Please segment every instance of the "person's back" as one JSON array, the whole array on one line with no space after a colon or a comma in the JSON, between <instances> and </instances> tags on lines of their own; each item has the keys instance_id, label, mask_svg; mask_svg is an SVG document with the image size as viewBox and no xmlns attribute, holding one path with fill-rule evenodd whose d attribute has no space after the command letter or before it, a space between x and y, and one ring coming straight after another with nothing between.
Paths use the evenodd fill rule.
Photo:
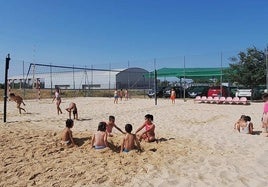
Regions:
<instances>
[{"instance_id":1,"label":"person's back","mask_svg":"<svg viewBox=\"0 0 268 187\"><path fill-rule=\"evenodd\" d=\"M92 148L94 147L96 149L102 149L106 147L107 147L107 140L106 123L104 122L100 122L98 126L98 131L95 133L94 133L91 143Z\"/></svg>"},{"instance_id":2,"label":"person's back","mask_svg":"<svg viewBox=\"0 0 268 187\"><path fill-rule=\"evenodd\" d=\"M128 152L134 149L135 147L135 142L137 145L138 149L140 149L140 145L138 140L136 136L136 135L131 133L132 129L132 125L130 124L126 124L125 127L125 129L127 133L123 139L121 146L121 152Z\"/></svg>"}]
</instances>

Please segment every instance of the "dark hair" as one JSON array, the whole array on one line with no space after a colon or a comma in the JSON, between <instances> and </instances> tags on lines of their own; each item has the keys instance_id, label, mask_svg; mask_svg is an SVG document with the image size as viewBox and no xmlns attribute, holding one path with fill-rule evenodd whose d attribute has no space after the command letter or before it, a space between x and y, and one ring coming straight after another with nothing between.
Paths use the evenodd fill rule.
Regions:
<instances>
[{"instance_id":1,"label":"dark hair","mask_svg":"<svg viewBox=\"0 0 268 187\"><path fill-rule=\"evenodd\" d=\"M104 122L99 122L98 127L98 131L104 131L102 132L106 131L106 123Z\"/></svg>"},{"instance_id":2,"label":"dark hair","mask_svg":"<svg viewBox=\"0 0 268 187\"><path fill-rule=\"evenodd\" d=\"M126 124L125 126L125 130L127 133L131 133L132 129L132 125L130 124Z\"/></svg>"},{"instance_id":3,"label":"dark hair","mask_svg":"<svg viewBox=\"0 0 268 187\"><path fill-rule=\"evenodd\" d=\"M250 122L251 121L251 117L249 116L245 116L244 119L247 123L249 121Z\"/></svg>"},{"instance_id":4,"label":"dark hair","mask_svg":"<svg viewBox=\"0 0 268 187\"><path fill-rule=\"evenodd\" d=\"M11 97L16 95L14 93L10 93L9 96Z\"/></svg>"},{"instance_id":5,"label":"dark hair","mask_svg":"<svg viewBox=\"0 0 268 187\"><path fill-rule=\"evenodd\" d=\"M68 128L72 128L74 123L72 119L67 119L66 122L66 127Z\"/></svg>"},{"instance_id":6,"label":"dark hair","mask_svg":"<svg viewBox=\"0 0 268 187\"><path fill-rule=\"evenodd\" d=\"M110 117L109 115L109 122L111 120L115 120L115 117L111 115Z\"/></svg>"},{"instance_id":7,"label":"dark hair","mask_svg":"<svg viewBox=\"0 0 268 187\"><path fill-rule=\"evenodd\" d=\"M262 100L268 99L268 93L264 93L262 97L264 99Z\"/></svg>"},{"instance_id":8,"label":"dark hair","mask_svg":"<svg viewBox=\"0 0 268 187\"><path fill-rule=\"evenodd\" d=\"M153 115L149 114L146 114L145 117L147 119L151 119L149 120L153 121Z\"/></svg>"}]
</instances>

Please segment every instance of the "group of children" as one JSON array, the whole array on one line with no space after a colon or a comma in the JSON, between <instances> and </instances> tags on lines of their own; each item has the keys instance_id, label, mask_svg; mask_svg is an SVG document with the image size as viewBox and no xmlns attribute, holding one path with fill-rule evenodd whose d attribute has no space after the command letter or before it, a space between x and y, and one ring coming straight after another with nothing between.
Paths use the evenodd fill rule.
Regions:
<instances>
[{"instance_id":1,"label":"group of children","mask_svg":"<svg viewBox=\"0 0 268 187\"><path fill-rule=\"evenodd\" d=\"M119 89L121 90L115 90L114 93L114 103L117 104L118 104L118 102L119 98L122 102L123 96L125 99L126 100L130 99L129 98L129 93L127 89L124 91L122 90L124 89Z\"/></svg>"},{"instance_id":2,"label":"group of children","mask_svg":"<svg viewBox=\"0 0 268 187\"><path fill-rule=\"evenodd\" d=\"M145 121L136 131L134 135L132 132L133 128L131 124L126 124L125 127L125 131L127 132L122 131L119 127L116 126L115 121L115 117L113 116L109 116L109 120L106 124L106 122L99 122L97 132L95 132L93 136L90 144L91 148L98 149L102 149L108 147L109 147L107 139L109 138L107 137L113 137L112 130L114 127L118 130L123 134L125 134L125 135L122 140L120 148L120 152L128 152L132 150L138 148L136 149L141 150L140 143L143 139L147 142L152 142L156 140L155 135L155 125L153 122L153 115L149 114L145 115ZM71 119L67 119L66 124L66 128L63 130L61 139L63 144L69 145L72 146L77 146L74 141L73 138L71 129L74 125L74 121ZM137 134L143 129L145 129L141 134Z\"/></svg>"}]
</instances>

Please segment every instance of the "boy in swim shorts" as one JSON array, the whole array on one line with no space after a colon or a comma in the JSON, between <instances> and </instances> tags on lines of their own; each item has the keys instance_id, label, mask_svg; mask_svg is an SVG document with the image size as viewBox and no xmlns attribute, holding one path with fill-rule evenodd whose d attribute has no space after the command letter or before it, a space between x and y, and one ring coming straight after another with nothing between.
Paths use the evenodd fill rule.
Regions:
<instances>
[{"instance_id":1,"label":"boy in swim shorts","mask_svg":"<svg viewBox=\"0 0 268 187\"><path fill-rule=\"evenodd\" d=\"M127 132L125 136L122 141L121 146L121 152L128 152L134 149L135 147L135 143L138 149L139 151L140 149L140 144L136 136L136 135L131 133L132 129L132 125L130 124L126 124L125 127L126 132Z\"/></svg>"},{"instance_id":2,"label":"boy in swim shorts","mask_svg":"<svg viewBox=\"0 0 268 187\"><path fill-rule=\"evenodd\" d=\"M14 93L10 93L9 95L10 99L11 100L16 102L17 103L17 107L19 110L19 114L21 114L21 110L22 110L25 112L27 111L25 109L21 107L21 105L22 103L25 107L25 103L23 101L22 96L21 98L18 94L17 97Z\"/></svg>"},{"instance_id":3,"label":"boy in swim shorts","mask_svg":"<svg viewBox=\"0 0 268 187\"><path fill-rule=\"evenodd\" d=\"M113 116L109 116L109 122L107 122L106 126L106 130L108 134L108 136L112 137L113 135L112 136L112 131L113 127L114 127L122 133L125 134L125 132L123 132L120 128L116 126L115 121L115 117Z\"/></svg>"},{"instance_id":4,"label":"boy in swim shorts","mask_svg":"<svg viewBox=\"0 0 268 187\"><path fill-rule=\"evenodd\" d=\"M72 102L70 103L68 108L66 108L66 112L67 110L69 114L69 119L71 119L71 113L73 110L73 115L74 119L78 120L78 114L77 107L75 103Z\"/></svg>"}]
</instances>

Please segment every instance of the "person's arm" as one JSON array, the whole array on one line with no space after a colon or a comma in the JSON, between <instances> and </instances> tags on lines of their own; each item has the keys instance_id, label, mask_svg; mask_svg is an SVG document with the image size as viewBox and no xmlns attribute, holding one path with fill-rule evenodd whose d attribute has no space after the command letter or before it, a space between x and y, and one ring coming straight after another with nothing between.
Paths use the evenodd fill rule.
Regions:
<instances>
[{"instance_id":1,"label":"person's arm","mask_svg":"<svg viewBox=\"0 0 268 187\"><path fill-rule=\"evenodd\" d=\"M134 140L136 144L139 151L141 151L140 141L139 143L137 136L134 134Z\"/></svg>"},{"instance_id":2,"label":"person's arm","mask_svg":"<svg viewBox=\"0 0 268 187\"><path fill-rule=\"evenodd\" d=\"M104 140L105 146L108 147L108 145L107 138L108 134L105 130Z\"/></svg>"},{"instance_id":3,"label":"person's arm","mask_svg":"<svg viewBox=\"0 0 268 187\"><path fill-rule=\"evenodd\" d=\"M95 134L94 134L91 141L91 148L95 147L94 146L95 138Z\"/></svg>"},{"instance_id":4,"label":"person's arm","mask_svg":"<svg viewBox=\"0 0 268 187\"><path fill-rule=\"evenodd\" d=\"M123 152L125 141L125 137L124 137L121 143L121 147L120 152Z\"/></svg>"},{"instance_id":5,"label":"person's arm","mask_svg":"<svg viewBox=\"0 0 268 187\"><path fill-rule=\"evenodd\" d=\"M125 132L123 132L120 128L115 125L114 126L115 128L122 133L125 134Z\"/></svg>"},{"instance_id":6,"label":"person's arm","mask_svg":"<svg viewBox=\"0 0 268 187\"><path fill-rule=\"evenodd\" d=\"M135 133L136 134L145 127L145 124L144 124L138 128Z\"/></svg>"},{"instance_id":7,"label":"person's arm","mask_svg":"<svg viewBox=\"0 0 268 187\"><path fill-rule=\"evenodd\" d=\"M71 129L69 132L69 136L73 146L77 146L74 141L73 138Z\"/></svg>"},{"instance_id":8,"label":"person's arm","mask_svg":"<svg viewBox=\"0 0 268 187\"><path fill-rule=\"evenodd\" d=\"M253 123L250 122L249 125L249 134L253 134Z\"/></svg>"}]
</instances>

